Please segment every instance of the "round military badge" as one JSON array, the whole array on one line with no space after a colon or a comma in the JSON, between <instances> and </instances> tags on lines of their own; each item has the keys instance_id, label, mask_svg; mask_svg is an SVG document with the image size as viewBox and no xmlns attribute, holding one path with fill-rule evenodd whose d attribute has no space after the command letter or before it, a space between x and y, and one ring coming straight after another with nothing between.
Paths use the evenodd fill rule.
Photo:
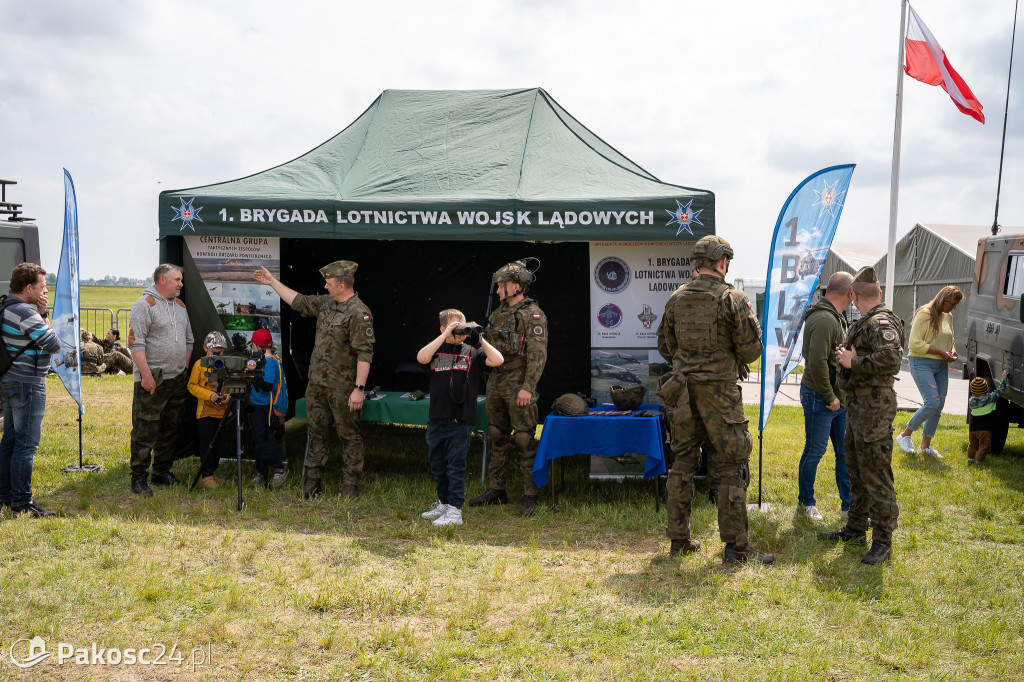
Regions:
<instances>
[{"instance_id":1,"label":"round military badge","mask_svg":"<svg viewBox=\"0 0 1024 682\"><path fill-rule=\"evenodd\" d=\"M365 332L368 337L372 337L374 333L372 328L367 328Z\"/></svg>"},{"instance_id":2,"label":"round military badge","mask_svg":"<svg viewBox=\"0 0 1024 682\"><path fill-rule=\"evenodd\" d=\"M897 336L895 332L890 330L885 330L882 335L885 340L890 342L896 340Z\"/></svg>"},{"instance_id":3,"label":"round military badge","mask_svg":"<svg viewBox=\"0 0 1024 682\"><path fill-rule=\"evenodd\" d=\"M609 303L601 307L597 316L598 321L603 327L611 329L616 327L622 322L622 311L618 306Z\"/></svg>"},{"instance_id":4,"label":"round military badge","mask_svg":"<svg viewBox=\"0 0 1024 682\"><path fill-rule=\"evenodd\" d=\"M533 333L538 336L542 335L543 333L543 329L542 327L538 325L533 328Z\"/></svg>"},{"instance_id":5,"label":"round military badge","mask_svg":"<svg viewBox=\"0 0 1024 682\"><path fill-rule=\"evenodd\" d=\"M621 258L610 256L600 260L595 268L594 275L595 282L604 292L615 293L621 291L628 286L631 276L630 268Z\"/></svg>"}]
</instances>

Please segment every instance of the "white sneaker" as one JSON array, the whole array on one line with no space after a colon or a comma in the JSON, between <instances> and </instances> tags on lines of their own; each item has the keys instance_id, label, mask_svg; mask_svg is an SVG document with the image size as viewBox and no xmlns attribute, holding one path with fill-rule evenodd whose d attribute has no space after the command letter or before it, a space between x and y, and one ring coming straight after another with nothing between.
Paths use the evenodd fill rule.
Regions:
<instances>
[{"instance_id":1,"label":"white sneaker","mask_svg":"<svg viewBox=\"0 0 1024 682\"><path fill-rule=\"evenodd\" d=\"M804 509L805 514L813 521L819 521L823 520L823 517L817 508L813 505L809 506L805 506Z\"/></svg>"},{"instance_id":2,"label":"white sneaker","mask_svg":"<svg viewBox=\"0 0 1024 682\"><path fill-rule=\"evenodd\" d=\"M926 448L922 447L920 451L923 454L929 455L937 459L943 459L942 455L935 449L930 446Z\"/></svg>"},{"instance_id":3,"label":"white sneaker","mask_svg":"<svg viewBox=\"0 0 1024 682\"><path fill-rule=\"evenodd\" d=\"M450 505L446 505L446 510L444 514L432 522L435 527L441 527L455 525L463 525L462 510Z\"/></svg>"},{"instance_id":4,"label":"white sneaker","mask_svg":"<svg viewBox=\"0 0 1024 682\"><path fill-rule=\"evenodd\" d=\"M907 454L913 454L915 450L911 437L900 435L895 440L896 444L900 447L903 452Z\"/></svg>"},{"instance_id":5,"label":"white sneaker","mask_svg":"<svg viewBox=\"0 0 1024 682\"><path fill-rule=\"evenodd\" d=\"M440 503L439 501L435 501L429 510L421 514L422 519L433 521L443 516L446 512L448 508L448 505Z\"/></svg>"}]
</instances>

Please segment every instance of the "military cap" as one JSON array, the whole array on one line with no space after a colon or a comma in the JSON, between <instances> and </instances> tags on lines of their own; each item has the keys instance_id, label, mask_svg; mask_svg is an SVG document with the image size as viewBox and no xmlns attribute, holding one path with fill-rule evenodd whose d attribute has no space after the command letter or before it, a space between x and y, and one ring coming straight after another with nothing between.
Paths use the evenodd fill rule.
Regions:
<instances>
[{"instance_id":1,"label":"military cap","mask_svg":"<svg viewBox=\"0 0 1024 682\"><path fill-rule=\"evenodd\" d=\"M854 279L854 283L874 283L878 282L877 276L873 267L869 266L865 266L858 271Z\"/></svg>"},{"instance_id":2,"label":"military cap","mask_svg":"<svg viewBox=\"0 0 1024 682\"><path fill-rule=\"evenodd\" d=\"M320 269L321 275L325 278L343 277L348 276L353 276L358 268L358 264L354 262L346 260L340 260L331 263Z\"/></svg>"}]
</instances>

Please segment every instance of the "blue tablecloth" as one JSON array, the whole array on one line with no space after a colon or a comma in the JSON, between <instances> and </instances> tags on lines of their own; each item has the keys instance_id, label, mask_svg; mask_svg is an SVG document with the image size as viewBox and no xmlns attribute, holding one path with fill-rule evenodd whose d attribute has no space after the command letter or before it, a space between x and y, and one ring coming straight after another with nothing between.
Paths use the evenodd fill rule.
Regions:
<instances>
[{"instance_id":1,"label":"blue tablecloth","mask_svg":"<svg viewBox=\"0 0 1024 682\"><path fill-rule=\"evenodd\" d=\"M640 453L646 455L644 478L649 478L666 473L663 444L664 440L660 417L636 417L629 415L597 415L582 417L568 417L549 414L545 420L533 468L533 475L536 486L541 487L548 483L549 462L555 458L579 454L606 456L616 456L626 453ZM612 405L599 405L590 411L611 411L617 409ZM643 405L638 410L659 410L658 405Z\"/></svg>"}]
</instances>

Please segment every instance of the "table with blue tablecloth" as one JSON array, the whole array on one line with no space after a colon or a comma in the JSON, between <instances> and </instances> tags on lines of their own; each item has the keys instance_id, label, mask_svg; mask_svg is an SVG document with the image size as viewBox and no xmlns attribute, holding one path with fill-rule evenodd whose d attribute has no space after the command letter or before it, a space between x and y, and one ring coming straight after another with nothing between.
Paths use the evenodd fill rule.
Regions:
<instances>
[{"instance_id":1,"label":"table with blue tablecloth","mask_svg":"<svg viewBox=\"0 0 1024 682\"><path fill-rule=\"evenodd\" d=\"M583 417L571 417L549 414L545 420L533 467L534 482L540 488L548 483L550 464L553 459L579 454L614 457L627 453L637 453L646 455L643 479L657 478L666 472L664 450L665 434L660 416L642 417L625 414L606 415L594 414ZM591 413L616 411L615 405L600 405L591 409ZM660 412L660 407L655 405L641 405L638 411L651 410ZM552 485L552 499L554 502L554 490Z\"/></svg>"}]
</instances>

